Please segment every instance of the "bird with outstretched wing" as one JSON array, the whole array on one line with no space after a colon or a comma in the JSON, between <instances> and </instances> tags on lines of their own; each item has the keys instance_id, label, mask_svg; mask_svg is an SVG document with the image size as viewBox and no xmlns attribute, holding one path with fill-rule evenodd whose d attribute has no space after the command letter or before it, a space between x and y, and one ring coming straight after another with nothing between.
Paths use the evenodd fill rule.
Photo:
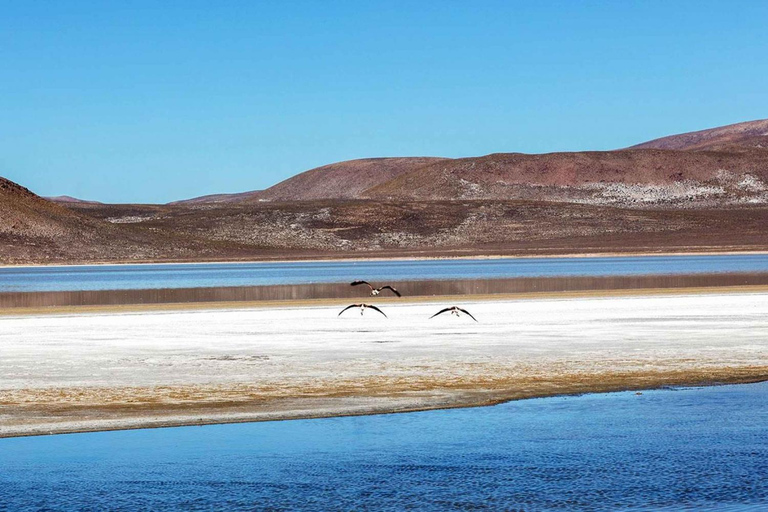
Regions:
<instances>
[{"instance_id":1,"label":"bird with outstretched wing","mask_svg":"<svg viewBox=\"0 0 768 512\"><path fill-rule=\"evenodd\" d=\"M396 296L401 297L401 293L396 289L390 285L386 285L381 287L375 287L367 281L361 280L357 280L350 283L351 286L366 285L369 287L372 296L379 295L381 291L387 289L392 291Z\"/></svg>"},{"instance_id":2,"label":"bird with outstretched wing","mask_svg":"<svg viewBox=\"0 0 768 512\"><path fill-rule=\"evenodd\" d=\"M459 316L459 312L466 314L476 322L479 322L474 316L465 309L455 306L451 306L453 307L448 307L441 310L435 314L430 317L430 319L435 317L443 313L449 312L453 315Z\"/></svg>"},{"instance_id":3,"label":"bird with outstretched wing","mask_svg":"<svg viewBox=\"0 0 768 512\"><path fill-rule=\"evenodd\" d=\"M386 314L382 310L375 306L363 303L359 304L352 304L344 308L337 316L341 316L341 314L350 309L355 307L360 308L361 314L362 316L365 310L365 309L369 308L374 310L382 314L386 318L388 318Z\"/></svg>"}]
</instances>

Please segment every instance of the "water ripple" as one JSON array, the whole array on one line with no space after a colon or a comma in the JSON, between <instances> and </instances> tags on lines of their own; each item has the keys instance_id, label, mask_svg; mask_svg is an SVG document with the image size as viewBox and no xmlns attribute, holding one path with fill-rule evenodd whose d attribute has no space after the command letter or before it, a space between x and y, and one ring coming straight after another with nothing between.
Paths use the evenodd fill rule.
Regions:
<instances>
[{"instance_id":1,"label":"water ripple","mask_svg":"<svg viewBox=\"0 0 768 512\"><path fill-rule=\"evenodd\" d=\"M768 399L768 383L749 385L650 391L639 397L630 392L518 401L494 407L379 416L68 435L0 440L0 510L256 510L502 510L765 510L768 505Z\"/></svg>"}]
</instances>

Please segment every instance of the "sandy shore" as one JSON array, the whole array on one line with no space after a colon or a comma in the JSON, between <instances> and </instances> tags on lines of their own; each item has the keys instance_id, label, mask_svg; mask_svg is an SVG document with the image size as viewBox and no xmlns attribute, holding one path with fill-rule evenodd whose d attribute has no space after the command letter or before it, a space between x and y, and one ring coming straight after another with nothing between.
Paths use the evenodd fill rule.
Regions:
<instances>
[{"instance_id":1,"label":"sandy shore","mask_svg":"<svg viewBox=\"0 0 768 512\"><path fill-rule=\"evenodd\" d=\"M556 394L721 382L746 382L768 379L768 292L646 295L490 300L463 303L481 322L446 315L430 320L429 316L449 303L436 301L382 303L389 320L369 311L363 316L352 310L337 318L338 306L316 305L144 312L76 312L68 314L3 316L0 320L0 437L81 431L377 413L490 404L505 400Z\"/></svg>"}]
</instances>

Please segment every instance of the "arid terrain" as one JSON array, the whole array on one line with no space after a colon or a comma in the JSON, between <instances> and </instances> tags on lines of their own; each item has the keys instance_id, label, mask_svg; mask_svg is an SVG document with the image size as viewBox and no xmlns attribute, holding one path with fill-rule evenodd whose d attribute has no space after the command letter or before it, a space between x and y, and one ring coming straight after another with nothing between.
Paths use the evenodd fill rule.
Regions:
<instances>
[{"instance_id":1,"label":"arid terrain","mask_svg":"<svg viewBox=\"0 0 768 512\"><path fill-rule=\"evenodd\" d=\"M521 255L768 250L768 144L768 119L663 138L616 151L539 154L507 153L456 159L419 157L366 159L337 163L304 172L266 190L207 196L161 205L113 205L61 197L46 200L8 180L0 179L0 264L144 261L187 261L395 256Z\"/></svg>"}]
</instances>

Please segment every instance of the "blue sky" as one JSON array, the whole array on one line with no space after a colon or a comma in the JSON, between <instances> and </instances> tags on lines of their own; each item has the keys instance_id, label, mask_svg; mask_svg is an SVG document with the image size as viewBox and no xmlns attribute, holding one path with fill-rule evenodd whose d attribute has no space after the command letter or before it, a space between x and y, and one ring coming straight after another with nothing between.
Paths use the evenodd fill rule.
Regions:
<instances>
[{"instance_id":1,"label":"blue sky","mask_svg":"<svg viewBox=\"0 0 768 512\"><path fill-rule=\"evenodd\" d=\"M612 149L669 134L768 117L768 2L756 1L409 1L368 2L142 1L104 2L0 1L0 174L46 196L63 194L109 202L164 202L206 194L261 189L315 166L355 158L379 156L474 156L497 152L539 152Z\"/></svg>"}]
</instances>

